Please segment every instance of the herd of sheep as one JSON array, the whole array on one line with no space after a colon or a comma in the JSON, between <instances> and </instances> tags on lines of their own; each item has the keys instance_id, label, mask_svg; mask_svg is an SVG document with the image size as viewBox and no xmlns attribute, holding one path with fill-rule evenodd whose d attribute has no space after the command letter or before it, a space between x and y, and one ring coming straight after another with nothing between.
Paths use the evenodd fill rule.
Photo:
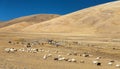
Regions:
<instances>
[{"instance_id":1,"label":"herd of sheep","mask_svg":"<svg viewBox=\"0 0 120 69\"><path fill-rule=\"evenodd\" d=\"M28 52L35 53L39 52L43 52L46 50L40 49L41 50L34 48L29 48L25 50L24 48L19 49L11 48L5 48L5 52L9 53L22 52ZM54 57L53 56L53 55L49 53L50 54L45 54L43 57L44 60L46 60L50 57L53 57L53 58L53 60L57 61L61 61L74 62L79 62L74 58L70 58L64 57L61 55L56 56L58 57ZM101 57L97 57L93 62L92 60L92 63L98 66L101 66L102 63L100 61ZM115 61L111 60L113 61L109 61L108 64L109 66L110 64L110 66L114 64ZM86 53L82 54L83 57L89 57L89 54L84 54ZM81 63L85 63L85 61L83 60L78 61ZM119 68L120 68L120 64L116 64L116 67ZM71 53L68 53L66 54L67 56L72 55ZM49 52L49 51L48 50L48 52Z\"/></svg>"},{"instance_id":2,"label":"herd of sheep","mask_svg":"<svg viewBox=\"0 0 120 69\"><path fill-rule=\"evenodd\" d=\"M63 45L61 42L59 42L52 40L47 40L47 42L43 42L39 43L41 42L32 43L28 42L30 43L20 43L22 44L26 47L21 48L17 49L19 48L15 49L17 48L5 48L4 51L8 53L22 52L35 53L44 52L47 50L37 48L35 48L31 47L37 43L38 44L45 45L43 44L48 44L55 45L57 47ZM55 61L63 61L77 63L77 62L81 63L85 63L85 60L82 60L78 61L77 59L73 58L69 58L70 55L76 56L80 55L78 56L86 57L86 58L91 56L92 55L88 53L84 53L80 54L76 52L68 53L65 55L69 57L65 57L57 53L59 52L57 51L56 50L57 56L52 56L54 55L50 53L50 50L48 50L47 49L48 54L43 55L43 60L48 60L46 59L51 58ZM96 65L99 66L103 65L101 64L103 63L99 61L103 58L99 56L100 57L94 58L96 59L90 62L94 64ZM108 65L111 66L116 62L113 60L110 61L108 61ZM120 64L116 64L115 67L120 68ZM13 42L11 41L7 42L10 44L13 44ZM73 43L77 44L79 43L75 42ZM18 45L20 42L17 42Z\"/></svg>"}]
</instances>

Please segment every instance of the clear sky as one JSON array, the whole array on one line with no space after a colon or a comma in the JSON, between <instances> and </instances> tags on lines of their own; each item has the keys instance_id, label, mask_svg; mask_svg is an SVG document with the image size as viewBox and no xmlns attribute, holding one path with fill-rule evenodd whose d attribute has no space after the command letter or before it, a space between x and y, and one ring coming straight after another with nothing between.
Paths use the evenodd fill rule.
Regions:
<instances>
[{"instance_id":1,"label":"clear sky","mask_svg":"<svg viewBox=\"0 0 120 69\"><path fill-rule=\"evenodd\" d=\"M30 15L37 14L60 14L62 15L70 13L81 9L96 5L112 1L114 0L0 0L0 20L4 21L13 19L18 17Z\"/></svg>"}]
</instances>

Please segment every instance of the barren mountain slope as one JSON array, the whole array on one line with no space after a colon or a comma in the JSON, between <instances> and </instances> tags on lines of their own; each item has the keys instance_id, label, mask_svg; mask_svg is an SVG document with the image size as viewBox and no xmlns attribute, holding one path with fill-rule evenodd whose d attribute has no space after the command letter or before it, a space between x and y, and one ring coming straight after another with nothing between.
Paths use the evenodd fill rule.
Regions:
<instances>
[{"instance_id":1,"label":"barren mountain slope","mask_svg":"<svg viewBox=\"0 0 120 69\"><path fill-rule=\"evenodd\" d=\"M5 24L5 22L0 21L0 28L4 26Z\"/></svg>"},{"instance_id":2,"label":"barren mountain slope","mask_svg":"<svg viewBox=\"0 0 120 69\"><path fill-rule=\"evenodd\" d=\"M40 32L49 33L72 33L89 34L113 34L120 33L120 1L114 1L116 2L112 2L108 3L93 7L82 10L66 15L60 17L47 21L46 21L42 23L35 24L25 28L21 31L27 32L31 32L42 33Z\"/></svg>"},{"instance_id":3,"label":"barren mountain slope","mask_svg":"<svg viewBox=\"0 0 120 69\"><path fill-rule=\"evenodd\" d=\"M2 25L0 31L6 31L11 32L15 31L15 32L20 30L21 29L22 29L30 25L41 22L49 20L53 18L55 18L59 16L60 15L52 14L37 14L39 15L34 15L22 17L12 20L7 22Z\"/></svg>"}]
</instances>

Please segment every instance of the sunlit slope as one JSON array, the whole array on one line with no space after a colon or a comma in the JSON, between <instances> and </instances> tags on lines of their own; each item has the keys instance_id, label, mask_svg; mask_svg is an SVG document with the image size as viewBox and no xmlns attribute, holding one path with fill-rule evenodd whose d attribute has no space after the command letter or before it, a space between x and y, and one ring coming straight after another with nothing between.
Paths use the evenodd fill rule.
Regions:
<instances>
[{"instance_id":1,"label":"sunlit slope","mask_svg":"<svg viewBox=\"0 0 120 69\"><path fill-rule=\"evenodd\" d=\"M23 29L22 31L27 32L45 33L72 33L89 34L115 34L120 33L120 1L114 1L116 2L112 2L100 5L93 7L92 7L85 9L62 16L51 20L40 23L35 24L30 26Z\"/></svg>"},{"instance_id":2,"label":"sunlit slope","mask_svg":"<svg viewBox=\"0 0 120 69\"><path fill-rule=\"evenodd\" d=\"M7 32L18 32L22 29L28 26L41 22L49 20L53 18L55 18L59 16L60 15L52 14L37 14L39 15L34 15L28 16L17 18L7 22L3 23L3 25L1 27L0 31Z\"/></svg>"}]
</instances>

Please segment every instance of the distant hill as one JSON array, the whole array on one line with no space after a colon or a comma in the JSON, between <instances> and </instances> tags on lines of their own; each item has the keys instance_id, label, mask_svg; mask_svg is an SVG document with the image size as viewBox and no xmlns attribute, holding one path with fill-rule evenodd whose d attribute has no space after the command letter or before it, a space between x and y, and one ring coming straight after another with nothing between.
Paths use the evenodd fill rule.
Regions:
<instances>
[{"instance_id":1,"label":"distant hill","mask_svg":"<svg viewBox=\"0 0 120 69\"><path fill-rule=\"evenodd\" d=\"M4 23L3 21L0 21L0 28L3 27Z\"/></svg>"},{"instance_id":2,"label":"distant hill","mask_svg":"<svg viewBox=\"0 0 120 69\"><path fill-rule=\"evenodd\" d=\"M52 19L60 16L61 15L53 14L37 14L35 15L27 16L14 19L7 22L3 22L5 23L0 24L0 29L1 27L0 31L4 31L8 32L12 31L11 32L15 31L19 31L19 30L31 25L36 24L34 23L38 23Z\"/></svg>"}]
</instances>

